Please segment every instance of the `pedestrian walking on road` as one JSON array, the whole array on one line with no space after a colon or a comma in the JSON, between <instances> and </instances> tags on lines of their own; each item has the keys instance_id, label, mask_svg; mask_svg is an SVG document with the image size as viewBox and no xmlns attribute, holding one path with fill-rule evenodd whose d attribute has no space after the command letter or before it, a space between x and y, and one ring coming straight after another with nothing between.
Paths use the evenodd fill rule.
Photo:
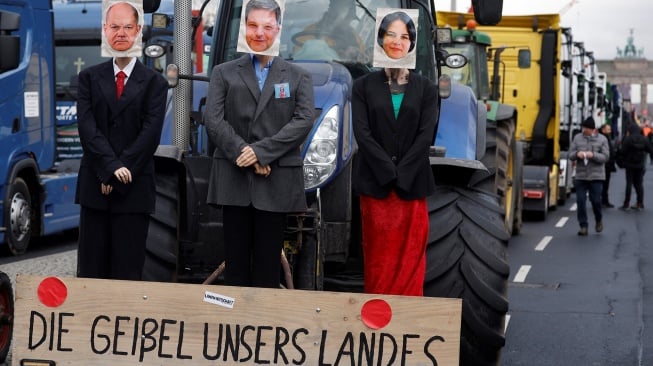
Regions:
<instances>
[{"instance_id":1,"label":"pedestrian walking on road","mask_svg":"<svg viewBox=\"0 0 653 366\"><path fill-rule=\"evenodd\" d=\"M636 204L631 207L635 210L643 210L644 206L644 198L643 177L645 172L647 160L647 153L653 157L653 146L643 134L642 130L638 125L633 123L629 127L628 134L624 139L621 146L624 157L624 165L626 177L626 184L624 202L620 209L625 210L631 208L630 202L631 198L632 187L635 187L636 197Z\"/></svg>"},{"instance_id":2,"label":"pedestrian walking on road","mask_svg":"<svg viewBox=\"0 0 653 366\"><path fill-rule=\"evenodd\" d=\"M574 136L569 151L569 159L576 162L576 173L574 183L576 193L577 209L577 216L580 228L577 235L586 236L588 233L588 217L586 207L586 203L588 192L593 211L595 222L595 229L597 233L603 231L601 199L603 182L605 179L605 164L608 160L610 156L609 146L606 137L596 131L595 120L591 117L589 117L582 122L582 132Z\"/></svg>"}]
</instances>

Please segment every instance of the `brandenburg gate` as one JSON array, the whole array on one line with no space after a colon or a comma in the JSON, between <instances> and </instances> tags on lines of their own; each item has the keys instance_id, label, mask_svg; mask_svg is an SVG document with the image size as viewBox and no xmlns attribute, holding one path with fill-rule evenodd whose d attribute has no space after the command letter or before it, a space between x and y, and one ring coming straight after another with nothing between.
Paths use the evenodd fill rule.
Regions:
<instances>
[{"instance_id":1,"label":"brandenburg gate","mask_svg":"<svg viewBox=\"0 0 653 366\"><path fill-rule=\"evenodd\" d=\"M625 100L630 98L630 86L633 84L641 86L641 92L640 105L638 109L638 113L650 116L652 111L648 111L647 96L647 86L653 83L653 61L650 61L645 58L643 49L637 49L634 44L633 30L631 28L630 35L627 40L627 45L623 50L617 47L617 57L612 60L596 60L597 67L600 72L606 72L608 81L613 85L617 85Z\"/></svg>"}]
</instances>

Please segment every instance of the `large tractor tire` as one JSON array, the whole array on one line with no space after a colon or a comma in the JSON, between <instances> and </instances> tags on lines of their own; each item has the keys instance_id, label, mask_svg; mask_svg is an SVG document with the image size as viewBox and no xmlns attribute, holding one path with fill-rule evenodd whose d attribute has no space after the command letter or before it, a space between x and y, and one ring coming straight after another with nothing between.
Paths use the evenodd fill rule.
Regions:
<instances>
[{"instance_id":1,"label":"large tractor tire","mask_svg":"<svg viewBox=\"0 0 653 366\"><path fill-rule=\"evenodd\" d=\"M10 343L12 336L13 325L14 305L12 286L10 279L5 273L0 272L0 363L4 363L8 355L10 348Z\"/></svg>"},{"instance_id":2,"label":"large tractor tire","mask_svg":"<svg viewBox=\"0 0 653 366\"><path fill-rule=\"evenodd\" d=\"M201 283L213 273L224 259L222 237L222 210L206 203L211 157L175 157L174 152L164 152L155 158L156 185L156 201L155 212L151 214L146 249L146 256L143 273L143 279L148 281Z\"/></svg>"},{"instance_id":3,"label":"large tractor tire","mask_svg":"<svg viewBox=\"0 0 653 366\"><path fill-rule=\"evenodd\" d=\"M146 257L143 274L143 280L163 282L175 282L177 278L177 258L178 248L177 231L178 209L178 196L177 189L178 183L177 174L170 171L164 173L157 170L156 181L156 202L155 211L150 217L148 237L146 245Z\"/></svg>"},{"instance_id":4,"label":"large tractor tire","mask_svg":"<svg viewBox=\"0 0 653 366\"><path fill-rule=\"evenodd\" d=\"M509 271L509 265L507 261L507 247L510 236L504 227L503 212L498 203L496 196L480 190L440 185L434 194L428 198L430 228L427 252L427 268L424 286L425 296L459 298L463 300L461 339L461 354L460 365L467 366L500 365L501 350L505 343L504 331L505 317L508 310L507 290Z\"/></svg>"},{"instance_id":5,"label":"large tractor tire","mask_svg":"<svg viewBox=\"0 0 653 366\"><path fill-rule=\"evenodd\" d=\"M486 145L485 154L481 160L488 170L487 172L477 172L471 185L478 188L497 195L500 200L500 205L504 211L504 219L506 228L510 233L519 234L522 224L522 207L523 197L522 193L523 147L515 138L514 134L516 122L514 117L506 120L495 121L488 121L486 132Z\"/></svg>"}]
</instances>

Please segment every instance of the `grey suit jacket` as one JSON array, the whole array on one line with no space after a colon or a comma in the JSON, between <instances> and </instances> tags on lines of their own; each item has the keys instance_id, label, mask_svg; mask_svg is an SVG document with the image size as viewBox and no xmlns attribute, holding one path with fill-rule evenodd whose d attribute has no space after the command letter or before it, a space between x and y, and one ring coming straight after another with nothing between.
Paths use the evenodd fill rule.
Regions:
<instances>
[{"instance_id":1,"label":"grey suit jacket","mask_svg":"<svg viewBox=\"0 0 653 366\"><path fill-rule=\"evenodd\" d=\"M308 72L280 58L275 57L262 90L260 91L250 55L245 55L238 59L218 65L213 69L208 92L207 110L205 118L208 134L215 146L207 200L209 204L241 206L253 205L257 209L274 212L297 212L307 209L303 181L303 164L300 148L313 125L314 117L314 100L311 76ZM246 145L252 146L260 164L271 166L270 177L255 175L253 167L241 168L234 163Z\"/></svg>"}]
</instances>

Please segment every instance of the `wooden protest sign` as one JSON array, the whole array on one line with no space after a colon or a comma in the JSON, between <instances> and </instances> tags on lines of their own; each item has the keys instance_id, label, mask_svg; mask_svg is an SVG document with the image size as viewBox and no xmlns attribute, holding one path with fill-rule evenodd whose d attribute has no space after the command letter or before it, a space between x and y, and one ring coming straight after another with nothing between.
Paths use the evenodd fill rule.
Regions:
<instances>
[{"instance_id":1,"label":"wooden protest sign","mask_svg":"<svg viewBox=\"0 0 653 366\"><path fill-rule=\"evenodd\" d=\"M451 299L362 294L167 283L123 281L17 275L12 361L19 366L22 360L52 360L58 365L256 365L262 364L327 366L346 365L458 365L461 318L461 299Z\"/></svg>"}]
</instances>

